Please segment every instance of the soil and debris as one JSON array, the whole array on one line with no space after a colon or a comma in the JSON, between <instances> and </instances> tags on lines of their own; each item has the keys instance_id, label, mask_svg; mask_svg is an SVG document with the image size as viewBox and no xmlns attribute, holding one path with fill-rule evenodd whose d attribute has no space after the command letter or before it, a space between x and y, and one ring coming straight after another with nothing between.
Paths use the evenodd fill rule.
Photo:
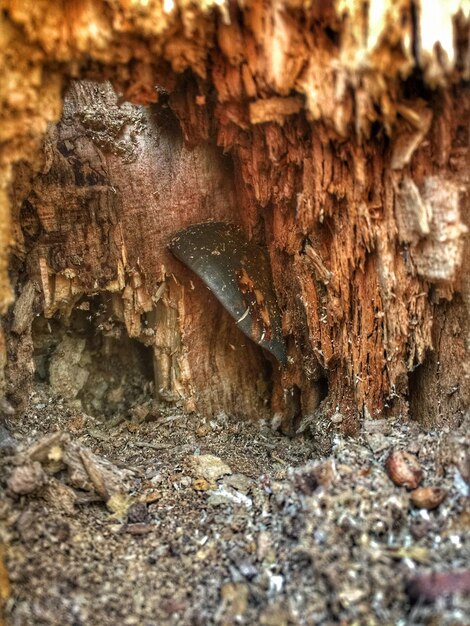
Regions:
<instances>
[{"instance_id":1,"label":"soil and debris","mask_svg":"<svg viewBox=\"0 0 470 626\"><path fill-rule=\"evenodd\" d=\"M352 440L332 433L330 453L323 457L310 431L290 440L274 430L269 422L251 423L222 414L212 419L146 404L136 405L125 419L102 418L87 415L76 401L66 401L52 395L47 385L37 385L26 414L14 427L15 449L10 438L1 455L0 550L0 606L3 601L6 621L11 626L42 625L157 625L259 624L269 626L328 624L460 625L470 623L470 416L457 431L422 432L414 422L365 421L361 437ZM411 483L406 482L408 470L414 472Z\"/></svg>"}]
</instances>

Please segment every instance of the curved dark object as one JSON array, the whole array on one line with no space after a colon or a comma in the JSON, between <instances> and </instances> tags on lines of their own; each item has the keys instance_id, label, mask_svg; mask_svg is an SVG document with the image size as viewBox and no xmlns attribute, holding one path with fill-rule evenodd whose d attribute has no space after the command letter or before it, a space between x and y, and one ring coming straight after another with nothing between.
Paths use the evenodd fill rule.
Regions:
<instances>
[{"instance_id":1,"label":"curved dark object","mask_svg":"<svg viewBox=\"0 0 470 626\"><path fill-rule=\"evenodd\" d=\"M281 328L281 316L272 285L269 260L266 251L247 240L236 226L218 222L210 222L191 226L179 232L168 246L173 254L200 277L235 320L240 329L251 339L274 355L281 364L287 364L287 355Z\"/></svg>"}]
</instances>

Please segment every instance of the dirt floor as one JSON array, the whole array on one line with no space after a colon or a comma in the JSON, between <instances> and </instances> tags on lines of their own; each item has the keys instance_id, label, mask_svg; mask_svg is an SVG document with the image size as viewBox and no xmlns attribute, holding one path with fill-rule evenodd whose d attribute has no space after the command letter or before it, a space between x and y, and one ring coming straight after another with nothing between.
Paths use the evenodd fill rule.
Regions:
<instances>
[{"instance_id":1,"label":"dirt floor","mask_svg":"<svg viewBox=\"0 0 470 626\"><path fill-rule=\"evenodd\" d=\"M310 427L294 439L285 438L268 423L248 423L225 415L209 420L154 406L152 402L137 403L125 419L102 419L85 414L77 402L66 402L51 395L48 386L37 385L25 417L13 429L18 445L14 452L5 440L1 464L0 538L11 585L0 575L0 598L4 596L6 623L14 626L49 624L62 626L188 624L259 624L269 626L328 624L357 625L470 624L470 509L469 500L470 418L465 420L458 432L421 432L414 423L365 421L361 436L354 441L335 434L336 424L325 423L313 433ZM408 488L395 485L388 475L400 469L385 467L391 450L403 450L415 455L423 473L421 485L440 488L413 495L416 502L430 506L445 495L443 502L433 510L414 506Z\"/></svg>"}]
</instances>

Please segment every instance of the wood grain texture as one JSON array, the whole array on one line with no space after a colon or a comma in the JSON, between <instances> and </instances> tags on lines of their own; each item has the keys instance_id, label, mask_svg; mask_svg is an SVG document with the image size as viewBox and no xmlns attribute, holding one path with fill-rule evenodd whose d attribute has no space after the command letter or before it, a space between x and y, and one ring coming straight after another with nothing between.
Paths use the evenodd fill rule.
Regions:
<instances>
[{"instance_id":1,"label":"wood grain texture","mask_svg":"<svg viewBox=\"0 0 470 626\"><path fill-rule=\"evenodd\" d=\"M327 413L344 412L344 429L355 430L360 414L375 416L386 410L408 414L409 395L432 384L431 376L410 387L409 375L447 340L459 355L468 355L469 284L462 267L468 255L468 132L469 20L465 3L438 2L439 20L433 18L426 2L371 2L367 9L351 1L313 3L252 1L243 5L181 2L171 10L160 4L81 2L54 6L17 0L1 0L3 36L10 54L4 55L6 88L0 99L2 126L0 158L6 181L11 180L11 164L24 157L32 163L48 121L58 120L62 89L71 77L110 79L122 98L138 104L156 103L160 116L171 108L182 130L182 139L167 117L161 133L149 112L119 106L89 82L74 84L62 120L46 141L39 178L19 166L9 198L14 208L15 250L43 291L46 315L72 307L85 290L116 292L122 300L122 317L131 336L142 337L144 319L155 315L157 378L171 397L178 385L170 382L176 367L185 390L213 371L221 378L224 407L234 402L236 388L254 375L236 373L226 362L208 370L217 310L205 322L210 301L162 251L173 229L210 218L237 222L248 237L268 248L290 358L288 368L273 374L272 410L293 417L316 409L319 380L328 378ZM444 387L456 388L446 416L456 421L465 409L469 379L465 367L450 363L439 406L446 406ZM438 321L454 300L459 302L459 328ZM247 372L263 372L264 358L247 346ZM228 319L220 322L226 345L232 344ZM9 299L5 270L0 287L4 305ZM158 302L152 300L168 276L174 275ZM427 421L443 419L434 402ZM218 402L213 391L207 406L214 410ZM174 335L179 319L192 319ZM8 221L0 236L8 243Z\"/></svg>"}]
</instances>

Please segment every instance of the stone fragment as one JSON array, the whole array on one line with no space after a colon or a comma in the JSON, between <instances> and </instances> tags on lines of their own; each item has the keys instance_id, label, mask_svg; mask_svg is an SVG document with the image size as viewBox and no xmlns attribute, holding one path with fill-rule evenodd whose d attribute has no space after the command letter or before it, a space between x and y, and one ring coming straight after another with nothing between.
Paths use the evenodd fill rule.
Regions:
<instances>
[{"instance_id":1,"label":"stone fragment","mask_svg":"<svg viewBox=\"0 0 470 626\"><path fill-rule=\"evenodd\" d=\"M225 487L231 487L236 490L243 494L247 494L250 490L253 484L253 480L247 476L243 474L234 474L225 477L222 482Z\"/></svg>"},{"instance_id":2,"label":"stone fragment","mask_svg":"<svg viewBox=\"0 0 470 626\"><path fill-rule=\"evenodd\" d=\"M209 482L216 481L223 476L226 475L232 474L231 468L223 461L220 458L213 455L208 454L191 457L191 465L196 476L204 478Z\"/></svg>"},{"instance_id":3,"label":"stone fragment","mask_svg":"<svg viewBox=\"0 0 470 626\"><path fill-rule=\"evenodd\" d=\"M8 487L10 491L18 495L24 495L32 493L46 484L47 480L47 476L39 462L33 462L33 463L22 465L15 468L7 482Z\"/></svg>"},{"instance_id":4,"label":"stone fragment","mask_svg":"<svg viewBox=\"0 0 470 626\"><path fill-rule=\"evenodd\" d=\"M404 486L409 489L416 489L422 480L423 474L421 467L415 456L405 451L393 450L387 458L386 465L387 473L392 481L399 486Z\"/></svg>"}]
</instances>

